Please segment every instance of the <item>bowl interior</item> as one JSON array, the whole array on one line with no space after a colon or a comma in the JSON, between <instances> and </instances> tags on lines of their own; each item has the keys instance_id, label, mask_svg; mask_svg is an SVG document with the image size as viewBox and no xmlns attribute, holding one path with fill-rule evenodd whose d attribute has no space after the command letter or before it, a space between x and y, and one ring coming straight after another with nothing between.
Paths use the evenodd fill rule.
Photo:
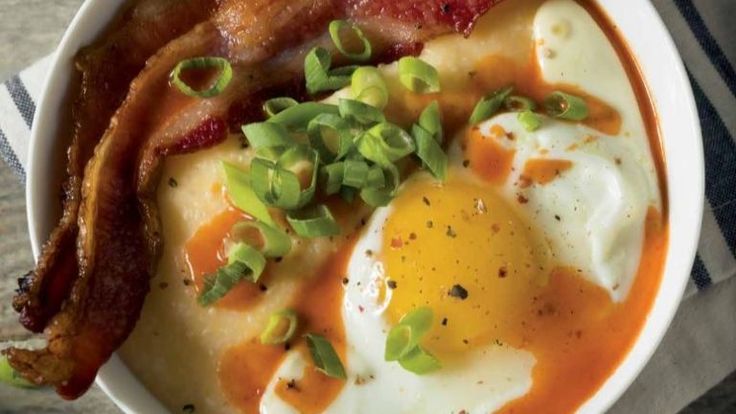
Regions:
<instances>
[{"instance_id":1,"label":"bowl interior","mask_svg":"<svg viewBox=\"0 0 736 414\"><path fill-rule=\"evenodd\" d=\"M670 239L663 279L646 323L631 351L613 374L591 399L582 406L579 412L603 412L613 404L633 381L656 349L672 319L682 296L697 247L704 194L704 165L699 122L690 85L682 62L670 36L649 0L597 0L623 35L640 68L657 112L663 143L665 164L678 166L666 170L668 185ZM52 178L57 177L64 150L57 137L66 107L64 103L73 69L72 59L79 48L93 41L111 21L124 0L87 0L71 24L58 49L36 115L30 146L27 188L27 216L33 252L37 256L43 243L55 224L58 216L58 188ZM166 413L165 409L130 372L118 357L114 356L101 370L97 379L98 384L126 413Z\"/></svg>"}]
</instances>

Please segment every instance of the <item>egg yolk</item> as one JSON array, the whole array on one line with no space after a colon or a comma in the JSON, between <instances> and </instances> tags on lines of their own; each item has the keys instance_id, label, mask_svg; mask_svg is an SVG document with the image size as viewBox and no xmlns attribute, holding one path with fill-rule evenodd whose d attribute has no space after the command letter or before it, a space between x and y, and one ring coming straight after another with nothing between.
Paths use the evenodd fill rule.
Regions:
<instances>
[{"instance_id":1,"label":"egg yolk","mask_svg":"<svg viewBox=\"0 0 736 414\"><path fill-rule=\"evenodd\" d=\"M384 225L382 259L384 263L388 299L387 318L393 325L406 313L420 306L429 306L434 312L434 326L425 339L424 346L438 355L456 354L477 346L497 341L518 341L519 327L533 305L535 295L546 282L548 271L548 248L540 242L526 221L490 187L475 182L469 175L452 169L449 180L442 185L424 173L408 180L393 203L393 208Z\"/></svg>"}]
</instances>

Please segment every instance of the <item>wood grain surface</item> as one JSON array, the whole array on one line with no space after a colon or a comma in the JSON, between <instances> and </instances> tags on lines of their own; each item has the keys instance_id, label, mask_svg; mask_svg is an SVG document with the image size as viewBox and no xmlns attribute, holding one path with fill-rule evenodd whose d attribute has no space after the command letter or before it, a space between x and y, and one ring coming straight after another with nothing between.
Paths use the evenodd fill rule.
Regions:
<instances>
[{"instance_id":1,"label":"wood grain surface","mask_svg":"<svg viewBox=\"0 0 736 414\"><path fill-rule=\"evenodd\" d=\"M83 0L0 0L0 82L29 64L52 51ZM32 268L33 262L26 224L23 186L4 163L0 160L0 349L15 341L24 341L31 338L20 326L10 304L10 299L16 286L16 279ZM76 413L115 414L122 413L96 386L78 401L62 403L52 390L21 390L0 384L0 414L31 414ZM681 412L681 414L723 414L736 412L736 374L733 374L720 385Z\"/></svg>"}]
</instances>

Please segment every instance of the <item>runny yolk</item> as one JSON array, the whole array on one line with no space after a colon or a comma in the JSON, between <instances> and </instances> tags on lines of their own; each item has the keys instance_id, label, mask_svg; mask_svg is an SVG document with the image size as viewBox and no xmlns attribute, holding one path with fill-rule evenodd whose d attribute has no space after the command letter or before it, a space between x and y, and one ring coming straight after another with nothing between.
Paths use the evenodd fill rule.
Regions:
<instances>
[{"instance_id":1,"label":"runny yolk","mask_svg":"<svg viewBox=\"0 0 736 414\"><path fill-rule=\"evenodd\" d=\"M547 260L546 248L535 237L528 224L518 216L510 206L490 189L474 183L459 172L454 172L443 186L426 176L408 181L393 203L393 210L385 224L382 256L386 269L386 277L397 284L391 292L388 316L392 323L417 306L428 306L433 310L437 322L428 336L426 346L439 355L462 352L476 345L486 345L515 331L533 304L531 292L538 291L545 283Z\"/></svg>"},{"instance_id":2,"label":"runny yolk","mask_svg":"<svg viewBox=\"0 0 736 414\"><path fill-rule=\"evenodd\" d=\"M185 244L185 253L195 285L197 292L201 292L206 276L213 274L221 267L227 263L225 248L225 243L229 238L232 227L238 222L251 219L246 215L235 208L229 208L214 217L207 223L201 226ZM226 309L237 310L245 310L258 303L262 295L259 286L251 283L239 283L220 300L216 302L213 306ZM267 272L260 277L266 281L268 277Z\"/></svg>"}]
</instances>

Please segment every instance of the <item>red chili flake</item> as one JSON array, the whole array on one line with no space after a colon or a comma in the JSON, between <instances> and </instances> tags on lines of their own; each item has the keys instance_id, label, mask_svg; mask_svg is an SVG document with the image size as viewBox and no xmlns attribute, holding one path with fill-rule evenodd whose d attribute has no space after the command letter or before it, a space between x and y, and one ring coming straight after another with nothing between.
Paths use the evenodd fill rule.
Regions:
<instances>
[{"instance_id":1,"label":"red chili flake","mask_svg":"<svg viewBox=\"0 0 736 414\"><path fill-rule=\"evenodd\" d=\"M364 308L363 306L359 305L358 308L359 312L362 313L363 313L365 309Z\"/></svg>"},{"instance_id":2,"label":"red chili flake","mask_svg":"<svg viewBox=\"0 0 736 414\"><path fill-rule=\"evenodd\" d=\"M401 238L399 237L393 237L391 241L391 247L395 249L397 249L403 247L403 242Z\"/></svg>"}]
</instances>

